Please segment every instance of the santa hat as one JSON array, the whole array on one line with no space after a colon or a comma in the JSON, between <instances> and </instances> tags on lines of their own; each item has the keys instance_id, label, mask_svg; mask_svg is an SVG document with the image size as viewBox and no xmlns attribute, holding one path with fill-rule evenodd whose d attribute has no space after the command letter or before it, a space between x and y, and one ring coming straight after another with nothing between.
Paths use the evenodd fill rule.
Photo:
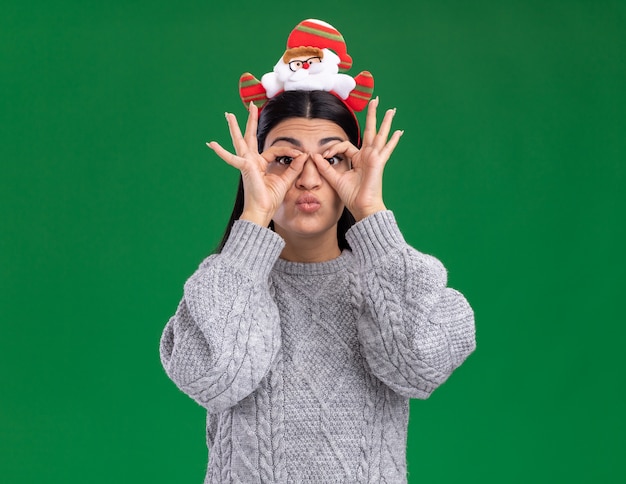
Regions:
<instances>
[{"instance_id":1,"label":"santa hat","mask_svg":"<svg viewBox=\"0 0 626 484\"><path fill-rule=\"evenodd\" d=\"M328 23L315 19L308 19L301 22L293 29L288 38L287 45L288 49L299 47L316 47L322 49L326 48L331 50L337 54L341 60L339 67L339 71L347 71L352 66L352 58L347 52L346 42L340 32Z\"/></svg>"}]
</instances>

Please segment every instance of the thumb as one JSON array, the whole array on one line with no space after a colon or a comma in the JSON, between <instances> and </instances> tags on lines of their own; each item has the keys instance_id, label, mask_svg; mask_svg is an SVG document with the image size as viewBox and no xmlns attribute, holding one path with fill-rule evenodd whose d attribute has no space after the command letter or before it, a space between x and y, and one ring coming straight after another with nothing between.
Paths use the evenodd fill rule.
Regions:
<instances>
[{"instance_id":1,"label":"thumb","mask_svg":"<svg viewBox=\"0 0 626 484\"><path fill-rule=\"evenodd\" d=\"M319 154L313 154L312 158L319 172L329 184L332 188L336 190L338 182L340 175L329 163L326 159Z\"/></svg>"},{"instance_id":2,"label":"thumb","mask_svg":"<svg viewBox=\"0 0 626 484\"><path fill-rule=\"evenodd\" d=\"M302 171L305 163L308 157L307 153L301 153L296 156L288 166L286 170L282 173L281 178L284 180L288 187L292 185L296 180Z\"/></svg>"}]
</instances>

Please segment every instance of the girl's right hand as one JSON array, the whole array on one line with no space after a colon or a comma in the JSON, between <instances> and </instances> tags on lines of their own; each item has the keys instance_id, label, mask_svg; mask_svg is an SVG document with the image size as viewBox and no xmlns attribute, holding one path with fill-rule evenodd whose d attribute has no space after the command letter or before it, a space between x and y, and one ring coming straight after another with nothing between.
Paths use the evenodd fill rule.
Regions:
<instances>
[{"instance_id":1,"label":"girl's right hand","mask_svg":"<svg viewBox=\"0 0 626 484\"><path fill-rule=\"evenodd\" d=\"M230 152L214 141L206 144L221 158L230 165L240 170L242 176L244 189L244 207L240 219L250 221L265 227L268 226L280 204L302 170L308 155L292 148L282 147L272 147L259 154L256 134L258 119L258 108L251 102L246 126L245 135L242 135L235 115L231 113L225 114L236 155ZM286 169L278 173L267 173L267 168L270 163L275 161L279 157L289 157L293 159Z\"/></svg>"}]
</instances>

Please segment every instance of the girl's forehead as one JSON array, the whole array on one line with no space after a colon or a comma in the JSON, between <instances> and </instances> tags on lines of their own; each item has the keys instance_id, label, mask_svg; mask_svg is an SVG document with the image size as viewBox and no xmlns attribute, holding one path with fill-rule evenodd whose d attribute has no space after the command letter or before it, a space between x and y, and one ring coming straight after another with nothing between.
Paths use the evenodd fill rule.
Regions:
<instances>
[{"instance_id":1,"label":"girl's forehead","mask_svg":"<svg viewBox=\"0 0 626 484\"><path fill-rule=\"evenodd\" d=\"M337 124L329 120L321 119L293 118L288 118L278 124L270 130L266 139L266 145L270 146L276 142L295 140L302 144L313 143L317 145L320 141L330 138L338 138L346 141L348 137L342 128Z\"/></svg>"}]
</instances>

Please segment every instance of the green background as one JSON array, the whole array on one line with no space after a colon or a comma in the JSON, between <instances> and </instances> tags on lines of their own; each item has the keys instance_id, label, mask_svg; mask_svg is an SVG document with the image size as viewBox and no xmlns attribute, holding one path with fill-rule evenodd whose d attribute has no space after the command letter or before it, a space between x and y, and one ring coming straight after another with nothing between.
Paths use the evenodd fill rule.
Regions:
<instances>
[{"instance_id":1,"label":"green background","mask_svg":"<svg viewBox=\"0 0 626 484\"><path fill-rule=\"evenodd\" d=\"M203 144L213 138L229 144L223 111L245 114L236 89L239 75L247 70L259 76L270 70L283 50L289 30L309 16L326 20L342 31L354 61L352 73L370 69L383 107L398 107L395 125L406 132L385 173L385 198L411 245L440 258L449 269L450 285L465 293L476 312L478 349L428 401L412 401L408 449L409 482L626 482L624 323L625 230L626 90L626 1L334 1L317 0L308 7L296 2L107 1L3 1L0 35L0 481L8 483L202 482L206 461L203 409L175 388L159 365L158 346L161 331L180 299L184 282L219 240L233 201L237 174Z\"/></svg>"}]
</instances>

